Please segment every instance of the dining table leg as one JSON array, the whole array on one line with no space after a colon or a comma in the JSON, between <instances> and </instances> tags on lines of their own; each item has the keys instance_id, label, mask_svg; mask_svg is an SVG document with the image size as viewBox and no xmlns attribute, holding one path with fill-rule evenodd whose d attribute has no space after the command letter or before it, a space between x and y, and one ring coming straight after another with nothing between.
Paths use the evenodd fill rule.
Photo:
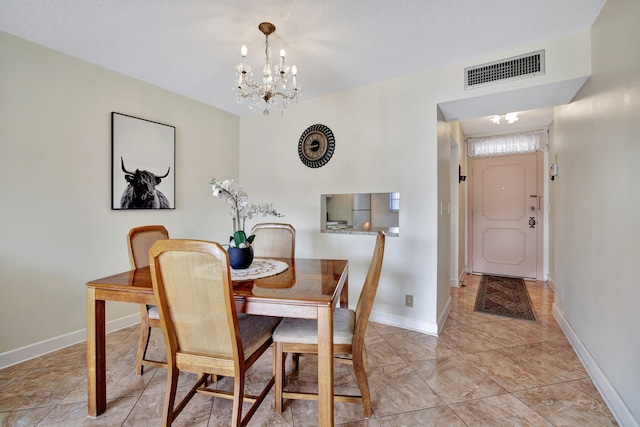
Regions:
<instances>
[{"instance_id":1,"label":"dining table leg","mask_svg":"<svg viewBox=\"0 0 640 427\"><path fill-rule=\"evenodd\" d=\"M319 419L318 426L334 426L334 399L333 395L334 381L333 356L333 310L331 305L318 307L317 323L318 327L318 403L319 411L318 415Z\"/></svg>"},{"instance_id":2,"label":"dining table leg","mask_svg":"<svg viewBox=\"0 0 640 427\"><path fill-rule=\"evenodd\" d=\"M95 417L105 412L106 408L106 356L105 321L105 300L96 300L96 290L92 288L87 288L87 379L88 401L88 415Z\"/></svg>"},{"instance_id":3,"label":"dining table leg","mask_svg":"<svg viewBox=\"0 0 640 427\"><path fill-rule=\"evenodd\" d=\"M340 296L340 307L343 308L348 308L348 276L345 280Z\"/></svg>"}]
</instances>

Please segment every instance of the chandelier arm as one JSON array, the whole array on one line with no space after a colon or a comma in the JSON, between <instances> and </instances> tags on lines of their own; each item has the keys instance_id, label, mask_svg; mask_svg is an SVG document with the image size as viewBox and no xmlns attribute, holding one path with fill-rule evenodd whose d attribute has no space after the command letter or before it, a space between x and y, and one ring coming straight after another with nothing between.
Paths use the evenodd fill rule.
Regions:
<instances>
[{"instance_id":1,"label":"chandelier arm","mask_svg":"<svg viewBox=\"0 0 640 427\"><path fill-rule=\"evenodd\" d=\"M242 83L247 87L252 89L259 90L262 88L258 83L254 81L245 74L243 74L242 77ZM239 89L241 88L239 85Z\"/></svg>"},{"instance_id":2,"label":"chandelier arm","mask_svg":"<svg viewBox=\"0 0 640 427\"><path fill-rule=\"evenodd\" d=\"M259 90L249 90L252 88L245 88L237 87L236 90L237 95L246 98L258 97L262 98L262 94L263 92Z\"/></svg>"},{"instance_id":3,"label":"chandelier arm","mask_svg":"<svg viewBox=\"0 0 640 427\"><path fill-rule=\"evenodd\" d=\"M243 98L249 99L255 97L255 95L254 93L250 93L238 92L237 95Z\"/></svg>"},{"instance_id":4,"label":"chandelier arm","mask_svg":"<svg viewBox=\"0 0 640 427\"><path fill-rule=\"evenodd\" d=\"M236 92L237 92L237 95L242 97L245 98L250 98L256 96L260 96L258 92L254 91L246 91L239 88Z\"/></svg>"},{"instance_id":5,"label":"chandelier arm","mask_svg":"<svg viewBox=\"0 0 640 427\"><path fill-rule=\"evenodd\" d=\"M274 92L272 95L272 97L279 96L284 99L295 99L297 96L297 89L295 89L294 88L293 93L285 93L278 91Z\"/></svg>"}]
</instances>

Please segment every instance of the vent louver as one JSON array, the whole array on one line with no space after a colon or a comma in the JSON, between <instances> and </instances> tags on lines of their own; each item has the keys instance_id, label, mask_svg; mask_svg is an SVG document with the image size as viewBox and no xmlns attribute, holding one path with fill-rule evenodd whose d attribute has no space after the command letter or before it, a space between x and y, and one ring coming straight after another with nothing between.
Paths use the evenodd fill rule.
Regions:
<instances>
[{"instance_id":1,"label":"vent louver","mask_svg":"<svg viewBox=\"0 0 640 427\"><path fill-rule=\"evenodd\" d=\"M544 50L538 51L493 62L465 68L465 89L474 88L519 79L545 74L545 69Z\"/></svg>"}]
</instances>

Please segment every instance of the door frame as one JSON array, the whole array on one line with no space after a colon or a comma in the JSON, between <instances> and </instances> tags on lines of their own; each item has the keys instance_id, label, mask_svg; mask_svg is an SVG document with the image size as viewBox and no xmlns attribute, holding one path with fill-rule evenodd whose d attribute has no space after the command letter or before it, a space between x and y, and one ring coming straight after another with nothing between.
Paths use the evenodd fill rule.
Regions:
<instances>
[{"instance_id":1,"label":"door frame","mask_svg":"<svg viewBox=\"0 0 640 427\"><path fill-rule=\"evenodd\" d=\"M545 180L545 165L547 161L547 152L536 151L536 158L538 207L536 238L537 239L536 252L536 281L544 281L544 238L546 231L545 210L546 203ZM473 221L471 220L473 209L473 173L471 159L467 157L467 179L468 183L467 192L467 217L469 220L467 224L468 230L466 246L467 248L467 274L472 274L473 270Z\"/></svg>"},{"instance_id":2,"label":"door frame","mask_svg":"<svg viewBox=\"0 0 640 427\"><path fill-rule=\"evenodd\" d=\"M459 161L460 145L455 138L453 134L450 134L450 212L450 274L450 286L455 287L459 287L460 281L460 264L464 265L464 260L459 260L460 232L460 211L459 202L460 198L459 169Z\"/></svg>"}]
</instances>

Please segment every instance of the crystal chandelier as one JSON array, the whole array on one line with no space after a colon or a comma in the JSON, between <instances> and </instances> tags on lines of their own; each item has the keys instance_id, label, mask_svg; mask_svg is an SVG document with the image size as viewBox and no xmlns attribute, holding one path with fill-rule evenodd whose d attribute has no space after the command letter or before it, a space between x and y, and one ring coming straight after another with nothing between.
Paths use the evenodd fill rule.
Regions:
<instances>
[{"instance_id":1,"label":"crystal chandelier","mask_svg":"<svg viewBox=\"0 0 640 427\"><path fill-rule=\"evenodd\" d=\"M242 61L236 68L237 80L235 86L237 103L242 103L244 99L248 99L250 109L255 112L256 107L264 103L263 115L269 115L270 107L275 106L286 111L286 105L293 100L297 101L298 92L301 88L296 82L297 70L295 65L290 68L285 62L285 49L280 49L280 62L274 66L275 73L272 73L269 54L269 35L275 32L276 28L272 23L264 22L257 27L266 36L265 47L265 62L262 75L262 83L254 82L251 66L246 65L247 48L244 44L241 49ZM291 84L288 83L291 76Z\"/></svg>"}]
</instances>

